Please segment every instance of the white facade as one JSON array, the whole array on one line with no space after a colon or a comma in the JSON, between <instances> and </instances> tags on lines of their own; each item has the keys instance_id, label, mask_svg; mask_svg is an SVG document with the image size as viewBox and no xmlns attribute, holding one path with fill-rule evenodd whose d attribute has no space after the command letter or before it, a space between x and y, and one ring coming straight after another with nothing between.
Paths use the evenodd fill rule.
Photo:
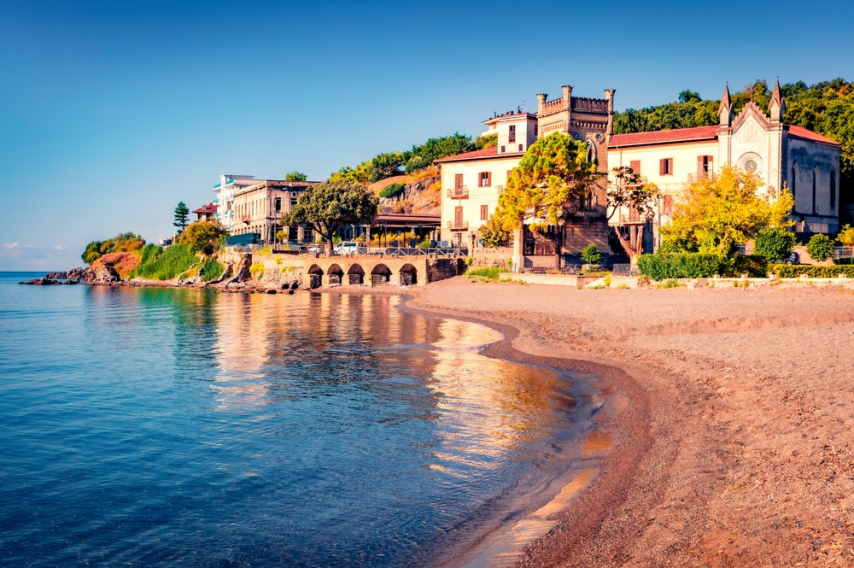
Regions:
<instances>
[{"instance_id":1,"label":"white facade","mask_svg":"<svg viewBox=\"0 0 854 568\"><path fill-rule=\"evenodd\" d=\"M223 228L230 231L234 225L234 213L233 208L234 194L235 190L258 183L258 180L254 180L254 176L226 174L220 175L220 183L216 184L213 189L216 195L214 202L217 207L217 212L215 216Z\"/></svg>"}]
</instances>

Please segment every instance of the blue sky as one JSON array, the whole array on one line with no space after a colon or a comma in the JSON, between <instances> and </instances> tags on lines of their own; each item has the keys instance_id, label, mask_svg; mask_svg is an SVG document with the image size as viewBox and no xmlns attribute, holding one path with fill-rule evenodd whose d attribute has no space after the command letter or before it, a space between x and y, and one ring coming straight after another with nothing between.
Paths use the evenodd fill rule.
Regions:
<instances>
[{"instance_id":1,"label":"blue sky","mask_svg":"<svg viewBox=\"0 0 854 568\"><path fill-rule=\"evenodd\" d=\"M618 111L672 101L686 87L707 98L718 98L726 81L736 90L755 79L813 82L854 75L848 27L854 19L854 3L827 1L815 10L787 1L724 5L707 2L570 2L531 4L500 2L255 2L0 0L0 204L0 270L50 270L82 265L78 256L87 242L131 230L151 241L171 235L172 209L182 199L193 209L209 202L221 172L276 179L295 169L321 180L343 165L353 165L382 151L402 150L435 136L458 132L477 136L485 117L523 105L533 110L539 91L558 96L561 84L572 84L578 96L600 97L604 88L615 88Z\"/></svg>"}]
</instances>

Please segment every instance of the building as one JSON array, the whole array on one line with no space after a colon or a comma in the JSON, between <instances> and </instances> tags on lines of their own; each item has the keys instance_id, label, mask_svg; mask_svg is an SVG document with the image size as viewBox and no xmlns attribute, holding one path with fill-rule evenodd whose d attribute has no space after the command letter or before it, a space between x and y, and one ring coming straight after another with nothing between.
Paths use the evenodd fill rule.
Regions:
<instances>
[{"instance_id":1,"label":"building","mask_svg":"<svg viewBox=\"0 0 854 568\"><path fill-rule=\"evenodd\" d=\"M283 215L289 213L299 198L307 188L318 182L298 181L254 180L252 185L238 187L233 190L233 222L230 234L235 235L253 233L258 235L261 242L265 244L271 244L277 241L277 233L283 230L288 233L285 241L303 241L306 236L303 226L283 227L280 222Z\"/></svg>"},{"instance_id":2,"label":"building","mask_svg":"<svg viewBox=\"0 0 854 568\"><path fill-rule=\"evenodd\" d=\"M197 215L197 221L204 221L215 220L218 209L217 204L211 203L191 212Z\"/></svg>"},{"instance_id":3,"label":"building","mask_svg":"<svg viewBox=\"0 0 854 568\"><path fill-rule=\"evenodd\" d=\"M719 124L714 126L618 135L612 135L608 149L608 164L613 167L629 166L647 182L655 183L661 191L661 198L644 243L644 252L650 252L659 245L658 227L670 221L674 203L685 186L698 179L712 176L725 164L732 164L743 170L758 174L769 187L776 189L787 186L794 195L795 205L792 215L796 222L795 231L803 235L818 233L836 233L839 229L840 204L839 199L840 145L805 128L784 123L785 101L781 95L778 81L774 88L767 115L751 100L735 118L729 91L725 88L719 111ZM620 211L611 221L636 221L636 212Z\"/></svg>"},{"instance_id":4,"label":"building","mask_svg":"<svg viewBox=\"0 0 854 568\"><path fill-rule=\"evenodd\" d=\"M494 116L483 122L488 128L482 135L497 135L497 147L440 159L443 199L441 240L465 247L478 241L480 229L494 212L508 176L519 163L530 145L538 139L555 132L571 135L575 139L586 143L590 159L598 161L598 172L608 173L608 140L612 133L614 90L605 90L605 99L572 97L572 86L563 86L561 99L548 100L547 94L537 94L538 108L536 114L519 111ZM607 220L607 184L604 176L592 189L577 211L566 219L563 225L551 228L552 234L545 236L525 230L519 252L515 255L519 266L554 266L556 256L578 256L584 247L592 242L604 252L609 252L609 230Z\"/></svg>"},{"instance_id":5,"label":"building","mask_svg":"<svg viewBox=\"0 0 854 568\"><path fill-rule=\"evenodd\" d=\"M220 223L223 228L229 231L233 228L234 217L233 206L234 191L238 189L258 183L258 180L254 180L254 176L227 174L220 175L220 183L216 184L213 189L216 195L213 203L217 206L217 211L215 217Z\"/></svg>"}]
</instances>

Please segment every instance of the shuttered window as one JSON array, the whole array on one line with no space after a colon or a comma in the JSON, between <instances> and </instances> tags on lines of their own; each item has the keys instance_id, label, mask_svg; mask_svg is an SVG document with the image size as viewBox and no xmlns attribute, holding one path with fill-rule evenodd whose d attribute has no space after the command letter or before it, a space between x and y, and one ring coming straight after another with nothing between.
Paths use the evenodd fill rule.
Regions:
<instances>
[{"instance_id":1,"label":"shuttered window","mask_svg":"<svg viewBox=\"0 0 854 568\"><path fill-rule=\"evenodd\" d=\"M516 139L516 126L514 125L510 125L509 128L509 137L508 141L511 143L515 143Z\"/></svg>"},{"instance_id":2,"label":"shuttered window","mask_svg":"<svg viewBox=\"0 0 854 568\"><path fill-rule=\"evenodd\" d=\"M458 189L462 189L463 185L463 174L456 174L455 177L455 188Z\"/></svg>"},{"instance_id":3,"label":"shuttered window","mask_svg":"<svg viewBox=\"0 0 854 568\"><path fill-rule=\"evenodd\" d=\"M634 173L640 175L641 162L638 160L634 160L630 162L630 167Z\"/></svg>"},{"instance_id":4,"label":"shuttered window","mask_svg":"<svg viewBox=\"0 0 854 568\"><path fill-rule=\"evenodd\" d=\"M488 218L488 205L481 205L480 212L480 219L484 221L489 219Z\"/></svg>"},{"instance_id":5,"label":"shuttered window","mask_svg":"<svg viewBox=\"0 0 854 568\"><path fill-rule=\"evenodd\" d=\"M491 172L481 172L479 175L479 187L491 187Z\"/></svg>"},{"instance_id":6,"label":"shuttered window","mask_svg":"<svg viewBox=\"0 0 854 568\"><path fill-rule=\"evenodd\" d=\"M673 158L666 158L660 160L660 175L673 175Z\"/></svg>"},{"instance_id":7,"label":"shuttered window","mask_svg":"<svg viewBox=\"0 0 854 568\"><path fill-rule=\"evenodd\" d=\"M710 174L714 172L713 160L713 156L698 156L697 175L697 179L703 179L708 178Z\"/></svg>"}]
</instances>

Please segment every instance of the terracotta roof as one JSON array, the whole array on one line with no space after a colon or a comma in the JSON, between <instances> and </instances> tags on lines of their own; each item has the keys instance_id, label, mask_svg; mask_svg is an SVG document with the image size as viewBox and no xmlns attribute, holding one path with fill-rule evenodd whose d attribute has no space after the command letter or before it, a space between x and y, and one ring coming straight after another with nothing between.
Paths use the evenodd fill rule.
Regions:
<instances>
[{"instance_id":1,"label":"terracotta roof","mask_svg":"<svg viewBox=\"0 0 854 568\"><path fill-rule=\"evenodd\" d=\"M212 203L204 206L198 209L193 211L192 213L201 215L208 214L208 215L217 213L217 206Z\"/></svg>"},{"instance_id":2,"label":"terracotta roof","mask_svg":"<svg viewBox=\"0 0 854 568\"><path fill-rule=\"evenodd\" d=\"M712 140L716 139L719 126L707 126L701 127L626 134L613 135L609 143L609 147L629 146L658 144L689 141Z\"/></svg>"},{"instance_id":3,"label":"terracotta roof","mask_svg":"<svg viewBox=\"0 0 854 568\"><path fill-rule=\"evenodd\" d=\"M516 157L524 155L524 152L506 152L502 154L498 154L498 146L493 147L461 154L453 156L449 156L435 160L435 163L443 163L482 159L499 158L505 158Z\"/></svg>"},{"instance_id":4,"label":"terracotta roof","mask_svg":"<svg viewBox=\"0 0 854 568\"><path fill-rule=\"evenodd\" d=\"M795 137L833 146L840 147L840 144L806 128L794 125L787 125L788 127L789 135Z\"/></svg>"}]
</instances>

